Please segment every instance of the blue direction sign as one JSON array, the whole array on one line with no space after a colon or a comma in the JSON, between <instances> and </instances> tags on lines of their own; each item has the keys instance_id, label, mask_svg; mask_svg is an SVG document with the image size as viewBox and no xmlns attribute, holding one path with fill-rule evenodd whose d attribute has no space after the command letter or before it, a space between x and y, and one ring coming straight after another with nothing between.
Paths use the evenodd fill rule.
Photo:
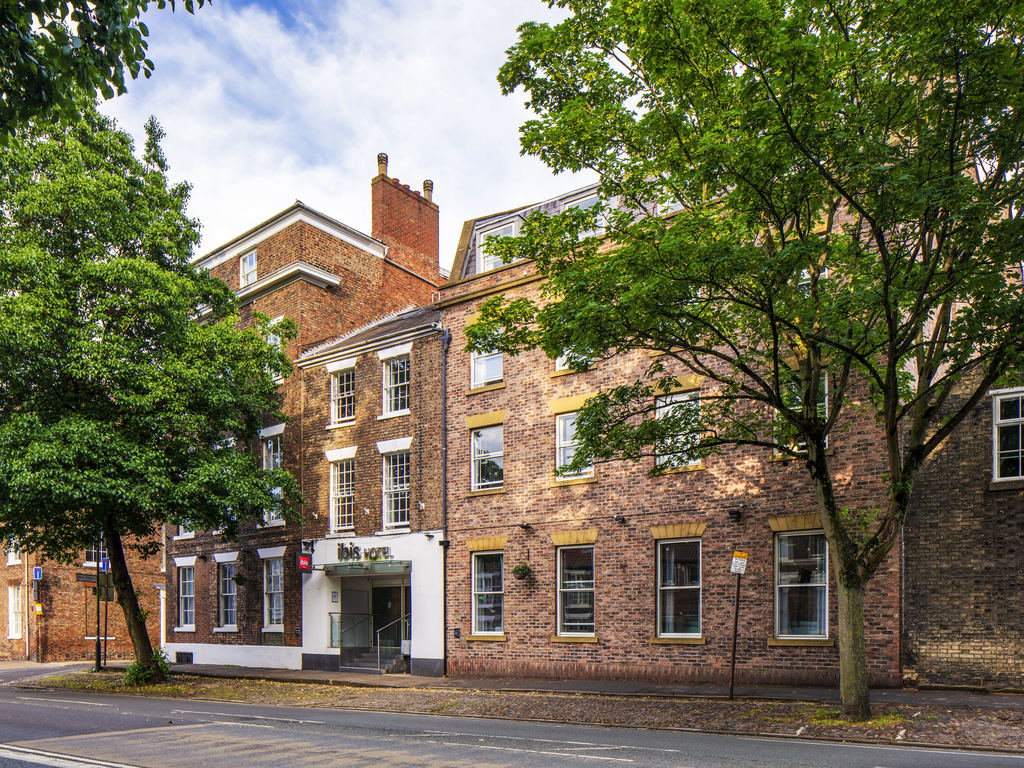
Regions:
<instances>
[{"instance_id":1,"label":"blue direction sign","mask_svg":"<svg viewBox=\"0 0 1024 768\"><path fill-rule=\"evenodd\" d=\"M34 566L33 569L33 580L38 581L42 579L42 566Z\"/></svg>"},{"instance_id":2,"label":"blue direction sign","mask_svg":"<svg viewBox=\"0 0 1024 768\"><path fill-rule=\"evenodd\" d=\"M100 568L102 572L109 572L110 568L110 563L109 558L103 558L101 561Z\"/></svg>"}]
</instances>

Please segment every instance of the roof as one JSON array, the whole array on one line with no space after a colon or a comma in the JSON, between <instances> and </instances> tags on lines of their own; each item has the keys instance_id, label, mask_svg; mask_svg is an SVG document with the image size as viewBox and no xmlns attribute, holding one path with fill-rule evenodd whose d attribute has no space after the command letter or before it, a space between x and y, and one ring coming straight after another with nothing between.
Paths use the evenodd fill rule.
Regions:
<instances>
[{"instance_id":1,"label":"roof","mask_svg":"<svg viewBox=\"0 0 1024 768\"><path fill-rule=\"evenodd\" d=\"M440 327L440 311L432 307L409 307L373 321L338 338L320 344L300 356L299 361L365 346L372 346L374 342L383 341L424 328Z\"/></svg>"}]
</instances>

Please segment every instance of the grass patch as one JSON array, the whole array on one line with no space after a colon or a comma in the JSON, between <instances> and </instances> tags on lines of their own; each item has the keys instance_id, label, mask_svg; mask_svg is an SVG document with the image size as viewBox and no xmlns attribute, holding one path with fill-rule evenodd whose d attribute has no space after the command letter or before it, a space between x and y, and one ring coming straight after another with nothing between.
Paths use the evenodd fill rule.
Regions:
<instances>
[{"instance_id":1,"label":"grass patch","mask_svg":"<svg viewBox=\"0 0 1024 768\"><path fill-rule=\"evenodd\" d=\"M840 710L819 708L806 712L812 724L823 726L843 726L865 728L884 728L904 724L908 718L903 714L894 712L884 712L873 715L869 720L858 722L848 721L842 717Z\"/></svg>"}]
</instances>

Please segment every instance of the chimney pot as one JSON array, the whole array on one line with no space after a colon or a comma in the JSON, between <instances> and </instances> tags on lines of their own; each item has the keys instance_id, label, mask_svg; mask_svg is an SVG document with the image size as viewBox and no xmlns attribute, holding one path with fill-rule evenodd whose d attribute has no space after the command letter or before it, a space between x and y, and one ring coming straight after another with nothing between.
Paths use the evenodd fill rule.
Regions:
<instances>
[{"instance_id":1,"label":"chimney pot","mask_svg":"<svg viewBox=\"0 0 1024 768\"><path fill-rule=\"evenodd\" d=\"M378 175L387 175L388 157L386 153L381 152L377 156Z\"/></svg>"},{"instance_id":2,"label":"chimney pot","mask_svg":"<svg viewBox=\"0 0 1024 768\"><path fill-rule=\"evenodd\" d=\"M423 181L423 195L427 201L432 201L433 182L429 179Z\"/></svg>"}]
</instances>

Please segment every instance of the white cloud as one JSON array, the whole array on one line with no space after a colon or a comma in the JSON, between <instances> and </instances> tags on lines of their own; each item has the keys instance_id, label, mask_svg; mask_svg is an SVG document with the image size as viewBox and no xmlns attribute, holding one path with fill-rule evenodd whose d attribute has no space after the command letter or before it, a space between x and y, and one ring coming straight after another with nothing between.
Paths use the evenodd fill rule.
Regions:
<instances>
[{"instance_id":1,"label":"white cloud","mask_svg":"<svg viewBox=\"0 0 1024 768\"><path fill-rule=\"evenodd\" d=\"M495 77L520 22L550 15L545 3L522 0L397 0L393 2L312 2L292 7L219 0L191 15L161 11L149 14L150 56L157 66L153 78L132 83L128 93L103 107L127 130L139 136L146 117L154 113L168 134L163 146L174 177L194 184L190 212L203 223L202 251L213 249L298 199L363 231L369 231L369 181L376 172L376 154L382 150L390 156L389 172L417 190L426 177L435 181L434 199L441 209L441 261L450 264L463 220L546 198L586 183L590 178L555 177L536 159L519 157L518 127L528 116L521 95L502 97Z\"/></svg>"}]
</instances>

